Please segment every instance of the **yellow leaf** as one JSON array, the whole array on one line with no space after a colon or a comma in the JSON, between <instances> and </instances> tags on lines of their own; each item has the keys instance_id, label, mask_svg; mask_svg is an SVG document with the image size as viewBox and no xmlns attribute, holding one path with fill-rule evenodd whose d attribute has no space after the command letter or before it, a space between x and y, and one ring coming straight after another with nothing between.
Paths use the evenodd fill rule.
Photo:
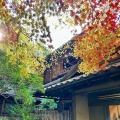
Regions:
<instances>
[{"instance_id":1,"label":"yellow leaf","mask_svg":"<svg viewBox=\"0 0 120 120\"><path fill-rule=\"evenodd\" d=\"M120 50L118 50L119 55L120 54Z\"/></svg>"},{"instance_id":2,"label":"yellow leaf","mask_svg":"<svg viewBox=\"0 0 120 120\"><path fill-rule=\"evenodd\" d=\"M2 4L0 4L0 9L3 8Z\"/></svg>"}]
</instances>

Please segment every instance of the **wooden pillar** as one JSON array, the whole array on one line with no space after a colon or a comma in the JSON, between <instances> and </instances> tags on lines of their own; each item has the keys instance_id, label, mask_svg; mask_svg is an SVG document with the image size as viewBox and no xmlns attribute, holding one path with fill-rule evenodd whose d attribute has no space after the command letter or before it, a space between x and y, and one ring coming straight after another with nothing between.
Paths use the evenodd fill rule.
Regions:
<instances>
[{"instance_id":1,"label":"wooden pillar","mask_svg":"<svg viewBox=\"0 0 120 120\"><path fill-rule=\"evenodd\" d=\"M84 94L80 95L74 95L73 98L73 107L72 105L73 109L73 118L71 119L76 120L89 120L89 113L88 100L88 96Z\"/></svg>"}]
</instances>

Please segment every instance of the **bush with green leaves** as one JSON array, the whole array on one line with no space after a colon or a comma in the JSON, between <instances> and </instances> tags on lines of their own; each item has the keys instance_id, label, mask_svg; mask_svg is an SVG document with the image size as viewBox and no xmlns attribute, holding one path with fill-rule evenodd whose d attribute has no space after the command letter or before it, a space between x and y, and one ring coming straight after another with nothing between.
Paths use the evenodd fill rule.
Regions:
<instances>
[{"instance_id":1,"label":"bush with green leaves","mask_svg":"<svg viewBox=\"0 0 120 120\"><path fill-rule=\"evenodd\" d=\"M29 78L21 76L20 72L20 68L17 64L13 65L9 62L7 57L6 56L5 52L1 51L0 52L0 71L0 88L1 86L0 93L2 95L6 94L10 95L9 94L14 96L15 103L14 107L10 106L14 109L12 109L8 112L11 112L14 116L17 112L17 115L21 116L21 120L34 120L33 115L31 118L31 114L35 107L35 97L33 97L33 94L37 91L44 92L43 81L43 77L38 76L37 74L31 73L29 74ZM13 112L16 111L16 113Z\"/></svg>"}]
</instances>

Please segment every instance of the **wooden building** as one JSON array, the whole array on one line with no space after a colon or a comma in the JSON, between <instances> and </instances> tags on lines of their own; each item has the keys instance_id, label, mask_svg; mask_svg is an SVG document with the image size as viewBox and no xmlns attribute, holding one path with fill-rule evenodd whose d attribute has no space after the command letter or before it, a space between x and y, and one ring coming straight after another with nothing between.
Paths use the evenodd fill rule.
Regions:
<instances>
[{"instance_id":1,"label":"wooden building","mask_svg":"<svg viewBox=\"0 0 120 120\"><path fill-rule=\"evenodd\" d=\"M45 72L44 75L45 80L44 81L45 85L46 93L47 96L53 98L58 98L60 101L60 106L61 104L65 107L63 108L71 111L72 115L71 113L72 120L119 120L120 118L120 57L110 61L110 63L105 69L105 70L95 72L90 74L91 75L86 75L82 73L77 73L78 67L79 62L82 60L73 58L69 53L73 53L72 49L66 48L66 43L64 46L57 50L56 56L58 56L57 60L55 61L59 64L55 65L54 60L52 61L53 60L49 61L52 55L49 55L47 59L51 65ZM65 54L60 55L61 51L61 49L67 51L63 53ZM74 44L71 40L68 44ZM60 112L62 113L62 109ZM65 55L68 54L68 56Z\"/></svg>"}]
</instances>

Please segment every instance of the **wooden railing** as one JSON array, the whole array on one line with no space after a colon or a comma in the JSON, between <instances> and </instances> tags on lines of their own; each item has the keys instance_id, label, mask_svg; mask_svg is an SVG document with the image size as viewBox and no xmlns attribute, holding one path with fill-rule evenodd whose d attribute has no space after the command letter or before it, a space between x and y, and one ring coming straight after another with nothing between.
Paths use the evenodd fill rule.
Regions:
<instances>
[{"instance_id":1,"label":"wooden railing","mask_svg":"<svg viewBox=\"0 0 120 120\"><path fill-rule=\"evenodd\" d=\"M36 111L36 115L38 115L38 119L36 120L71 120L71 116L70 111L66 110L68 111L63 111L62 113L58 113L58 111L52 110L41 110L43 111L39 110L41 111Z\"/></svg>"},{"instance_id":2,"label":"wooden railing","mask_svg":"<svg viewBox=\"0 0 120 120\"><path fill-rule=\"evenodd\" d=\"M32 115L33 119L35 116L36 120L71 120L71 115L70 111L67 110L62 112L62 113L57 112L59 111L51 110L36 110ZM16 120L21 120L21 117L12 116L8 115L0 115L0 120L5 120L3 119L9 120L7 119Z\"/></svg>"}]
</instances>

